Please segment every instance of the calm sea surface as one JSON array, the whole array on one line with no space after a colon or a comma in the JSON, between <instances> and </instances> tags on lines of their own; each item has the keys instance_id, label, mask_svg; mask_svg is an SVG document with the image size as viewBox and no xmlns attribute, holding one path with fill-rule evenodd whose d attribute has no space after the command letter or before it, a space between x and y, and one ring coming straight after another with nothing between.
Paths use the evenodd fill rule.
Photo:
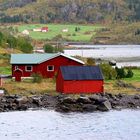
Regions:
<instances>
[{"instance_id":1,"label":"calm sea surface","mask_svg":"<svg viewBox=\"0 0 140 140\"><path fill-rule=\"evenodd\" d=\"M115 60L117 61L119 66L140 66L140 45L73 45L78 48L82 48L84 49L74 50L76 49L65 50L64 53L69 55L73 56L80 55L78 56L88 57L99 58L107 60ZM85 48L87 47L88 49ZM89 49L90 48L92 49Z\"/></svg>"},{"instance_id":2,"label":"calm sea surface","mask_svg":"<svg viewBox=\"0 0 140 140\"><path fill-rule=\"evenodd\" d=\"M107 112L85 113L87 114L81 113L77 113L63 114L52 111L45 110L41 110L39 111L16 112L2 113L0 113L0 140L140 140L140 110L131 110L113 111Z\"/></svg>"}]
</instances>

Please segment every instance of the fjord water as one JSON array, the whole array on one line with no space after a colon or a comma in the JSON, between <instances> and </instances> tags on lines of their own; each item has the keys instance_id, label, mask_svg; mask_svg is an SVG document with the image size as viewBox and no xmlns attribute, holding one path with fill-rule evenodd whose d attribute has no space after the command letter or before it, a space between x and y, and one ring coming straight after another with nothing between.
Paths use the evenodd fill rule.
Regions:
<instances>
[{"instance_id":1,"label":"fjord water","mask_svg":"<svg viewBox=\"0 0 140 140\"><path fill-rule=\"evenodd\" d=\"M0 116L0 140L139 140L140 138L140 110L129 110L115 111L105 112L83 113L74 113L64 114L53 111L45 110L41 110L39 111L14 112L5 113L1 113Z\"/></svg>"},{"instance_id":2,"label":"fjord water","mask_svg":"<svg viewBox=\"0 0 140 140\"><path fill-rule=\"evenodd\" d=\"M118 62L118 66L140 66L140 45L72 45L77 48L82 48L78 50L73 49L65 50L64 53L69 55L74 56L78 55L79 56L88 57L99 58L107 60L116 60ZM89 49L86 49L87 48Z\"/></svg>"}]
</instances>

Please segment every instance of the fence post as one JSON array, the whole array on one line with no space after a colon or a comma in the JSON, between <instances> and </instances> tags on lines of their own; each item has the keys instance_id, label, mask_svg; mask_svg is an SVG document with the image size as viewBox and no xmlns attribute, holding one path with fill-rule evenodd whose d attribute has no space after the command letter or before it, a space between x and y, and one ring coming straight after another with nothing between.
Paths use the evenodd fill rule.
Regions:
<instances>
[{"instance_id":1,"label":"fence post","mask_svg":"<svg viewBox=\"0 0 140 140\"><path fill-rule=\"evenodd\" d=\"M0 88L2 85L2 77L0 77Z\"/></svg>"}]
</instances>

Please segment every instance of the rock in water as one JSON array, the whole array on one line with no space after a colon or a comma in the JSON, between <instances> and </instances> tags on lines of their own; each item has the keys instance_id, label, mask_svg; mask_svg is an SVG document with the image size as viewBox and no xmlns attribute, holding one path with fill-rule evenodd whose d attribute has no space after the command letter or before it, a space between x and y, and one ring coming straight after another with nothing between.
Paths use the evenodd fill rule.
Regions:
<instances>
[{"instance_id":1,"label":"rock in water","mask_svg":"<svg viewBox=\"0 0 140 140\"><path fill-rule=\"evenodd\" d=\"M97 106L96 105L88 104L84 104L83 107L83 111L91 112L96 111L97 111Z\"/></svg>"},{"instance_id":2,"label":"rock in water","mask_svg":"<svg viewBox=\"0 0 140 140\"><path fill-rule=\"evenodd\" d=\"M112 109L111 103L108 101L106 101L102 103L97 107L98 110L103 111L108 111Z\"/></svg>"},{"instance_id":3,"label":"rock in water","mask_svg":"<svg viewBox=\"0 0 140 140\"><path fill-rule=\"evenodd\" d=\"M56 111L61 112L66 112L64 113L69 112L71 111L70 108L64 105L61 105L63 106L58 106L60 107L56 108Z\"/></svg>"}]
</instances>

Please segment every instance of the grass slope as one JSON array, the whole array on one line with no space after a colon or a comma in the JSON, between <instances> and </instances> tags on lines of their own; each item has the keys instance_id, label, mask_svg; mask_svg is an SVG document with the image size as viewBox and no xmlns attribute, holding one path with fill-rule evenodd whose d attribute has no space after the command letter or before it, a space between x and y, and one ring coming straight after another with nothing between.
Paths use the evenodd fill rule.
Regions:
<instances>
[{"instance_id":1,"label":"grass slope","mask_svg":"<svg viewBox=\"0 0 140 140\"><path fill-rule=\"evenodd\" d=\"M114 45L119 44L140 44L140 35L135 35L136 32L139 28L140 30L140 22L137 22L133 23L121 23L121 24L119 23L106 26L107 30L100 30L95 36L92 41L98 44L116 44Z\"/></svg>"},{"instance_id":2,"label":"grass slope","mask_svg":"<svg viewBox=\"0 0 140 140\"><path fill-rule=\"evenodd\" d=\"M11 75L11 66L7 66L3 67L0 67L0 74L9 75Z\"/></svg>"},{"instance_id":3,"label":"grass slope","mask_svg":"<svg viewBox=\"0 0 140 140\"><path fill-rule=\"evenodd\" d=\"M127 82L140 82L140 69L134 69L132 70L134 74L135 75L131 78L125 78L124 80Z\"/></svg>"},{"instance_id":4,"label":"grass slope","mask_svg":"<svg viewBox=\"0 0 140 140\"><path fill-rule=\"evenodd\" d=\"M130 88L125 88L116 86L116 80L108 80L106 81L105 82L105 91L111 93L117 94L120 93L124 93L128 94L139 93L140 95L140 91L136 91L136 89ZM140 86L140 68L136 69L134 69L132 70L134 74L135 75L131 78L126 78L122 79L123 81L136 87L137 88L139 88Z\"/></svg>"},{"instance_id":5,"label":"grass slope","mask_svg":"<svg viewBox=\"0 0 140 140\"><path fill-rule=\"evenodd\" d=\"M58 35L61 34L63 38L67 39L65 40L80 41L88 41L92 38L91 37L95 35L97 30L101 29L103 27L96 25L87 25L89 26L84 25L72 24L73 25L61 24L46 24L48 25L42 24L29 24L25 25L19 25L18 28L19 32L22 32L24 30L29 30L30 33L30 37L34 39L40 40L43 39L47 39L51 40L52 39ZM46 33L38 32L34 32L33 29L44 27L47 26L49 27L49 31ZM80 31L76 32L75 29L77 27L81 28L80 29ZM63 32L62 30L64 29L68 29L68 32Z\"/></svg>"}]
</instances>

